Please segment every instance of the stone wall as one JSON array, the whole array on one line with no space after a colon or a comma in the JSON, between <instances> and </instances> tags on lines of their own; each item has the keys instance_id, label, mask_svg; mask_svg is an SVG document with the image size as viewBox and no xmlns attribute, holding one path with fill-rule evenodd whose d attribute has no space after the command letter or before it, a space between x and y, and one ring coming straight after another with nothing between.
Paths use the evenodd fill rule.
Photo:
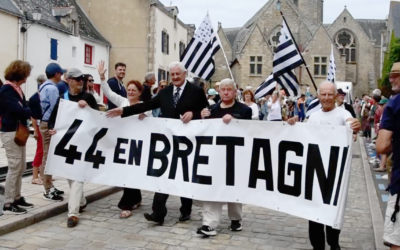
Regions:
<instances>
[{"instance_id":1,"label":"stone wall","mask_svg":"<svg viewBox=\"0 0 400 250\"><path fill-rule=\"evenodd\" d=\"M370 88L369 71L374 70L375 64L375 50L373 44L356 21L354 19L346 8L330 27L329 26L328 32L333 39L338 32L345 29L349 31L355 36L356 42L356 63L357 67L356 80L353 84L354 86L353 96L360 96L364 93L370 93ZM346 22L344 19L346 16Z\"/></svg>"},{"instance_id":2,"label":"stone wall","mask_svg":"<svg viewBox=\"0 0 400 250\"><path fill-rule=\"evenodd\" d=\"M323 1L321 0L298 0L298 7L301 12L312 21L316 24L319 24L323 22Z\"/></svg>"}]
</instances>

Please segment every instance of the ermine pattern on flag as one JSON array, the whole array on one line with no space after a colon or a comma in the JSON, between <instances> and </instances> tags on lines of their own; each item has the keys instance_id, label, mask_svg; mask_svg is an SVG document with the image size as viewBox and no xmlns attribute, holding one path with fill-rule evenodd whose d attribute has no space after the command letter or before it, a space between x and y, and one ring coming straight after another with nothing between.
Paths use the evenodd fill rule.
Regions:
<instances>
[{"instance_id":1,"label":"ermine pattern on flag","mask_svg":"<svg viewBox=\"0 0 400 250\"><path fill-rule=\"evenodd\" d=\"M307 109L306 116L308 119L310 116L310 115L318 111L322 108L322 104L321 106L319 99L317 97L313 99L309 105Z\"/></svg>"},{"instance_id":2,"label":"ermine pattern on flag","mask_svg":"<svg viewBox=\"0 0 400 250\"><path fill-rule=\"evenodd\" d=\"M277 85L277 83L274 79L272 72L265 81L259 86L255 92L255 99L257 99L261 98L266 95L271 95L275 89Z\"/></svg>"},{"instance_id":3,"label":"ermine pattern on flag","mask_svg":"<svg viewBox=\"0 0 400 250\"><path fill-rule=\"evenodd\" d=\"M212 57L218 52L221 47L219 40L216 33L213 28L208 14L207 14L185 51L181 57L181 61L185 66L188 71L193 73L197 76L206 80L209 80L215 71L215 63Z\"/></svg>"},{"instance_id":4,"label":"ermine pattern on flag","mask_svg":"<svg viewBox=\"0 0 400 250\"><path fill-rule=\"evenodd\" d=\"M298 67L304 63L303 59L298 51L294 42L291 36L288 28L285 21L283 21L281 32L281 35L279 39L279 44L276 50L276 54L274 55L273 66L273 72L275 79L284 74Z\"/></svg>"},{"instance_id":5,"label":"ermine pattern on flag","mask_svg":"<svg viewBox=\"0 0 400 250\"><path fill-rule=\"evenodd\" d=\"M333 45L331 45L331 50L330 61L328 73L327 77L327 81L333 82L334 83L336 79L336 66L334 56L333 49Z\"/></svg>"}]
</instances>

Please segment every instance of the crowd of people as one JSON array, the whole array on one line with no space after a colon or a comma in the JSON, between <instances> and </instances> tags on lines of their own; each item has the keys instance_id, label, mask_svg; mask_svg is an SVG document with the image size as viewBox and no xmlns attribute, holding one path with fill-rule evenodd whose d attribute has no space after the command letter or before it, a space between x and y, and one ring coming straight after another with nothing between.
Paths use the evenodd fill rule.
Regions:
<instances>
[{"instance_id":1,"label":"crowd of people","mask_svg":"<svg viewBox=\"0 0 400 250\"><path fill-rule=\"evenodd\" d=\"M393 160L393 169L389 188L390 199L388 204L384 240L395 249L400 249L399 202L400 182L400 157L398 152L400 148L400 97L395 95L389 100L381 97L381 93L374 91L372 99L365 94L361 100L356 99L353 106L345 102L346 92L327 81L321 84L316 94L323 108L307 117L306 110L313 98L309 91L298 98L288 98L277 88L272 94L255 101L253 88L239 89L233 79L223 79L211 88L201 87L189 81L186 69L182 63L172 62L169 68L171 83L161 79L156 88L155 73L149 72L144 77L144 83L134 80L124 83L127 66L123 63L116 63L113 77L106 79L106 66L103 61L99 62L97 69L101 81L100 86L109 103L105 105L93 86L93 76L84 74L81 70L76 68L64 69L55 63L50 63L45 70L45 75L37 76L38 90L27 102L20 86L25 83L30 74L32 67L27 61L14 61L6 68L5 75L6 81L0 90L1 139L4 145L8 162L8 170L5 188L5 203L3 208L4 214L23 214L35 205L27 202L21 194L22 176L26 166L24 139L19 138L21 128L28 126L27 120L31 120L37 145L37 150L33 165L32 183L44 186L43 198L55 202L62 201L64 192L54 186L52 176L47 174L45 170L51 137L58 132L54 127L57 116L62 116L58 109L60 99L76 102L80 108L105 109L108 104L107 118L136 116L141 120L151 117L179 119L185 124L193 120L218 118L228 125L233 119L237 119L286 122L294 126L299 122L322 125L333 125L342 126L348 124L354 132L354 140L360 129L368 142L377 135L376 148L380 155L380 166L375 171L387 169L384 163L388 158ZM71 191L68 203L68 227L75 227L78 223L80 214L84 211L86 204L83 188L84 182L68 180ZM216 235L221 216L223 203L203 201L203 224L196 232L201 235L208 236ZM118 204L121 219L129 218L142 203L141 189L124 188L122 196ZM168 212L166 206L169 194L155 193L152 206L152 213L145 213L144 217L149 221L162 225ZM309 238L314 249L325 249L325 227L321 223L309 221ZM237 203L228 203L228 215L231 221L230 231L242 231L242 205ZM181 197L180 222L190 220L193 201L189 198ZM326 226L327 242L333 250L339 249L339 230ZM400 93L400 64L394 64L390 79L395 93Z\"/></svg>"}]
</instances>

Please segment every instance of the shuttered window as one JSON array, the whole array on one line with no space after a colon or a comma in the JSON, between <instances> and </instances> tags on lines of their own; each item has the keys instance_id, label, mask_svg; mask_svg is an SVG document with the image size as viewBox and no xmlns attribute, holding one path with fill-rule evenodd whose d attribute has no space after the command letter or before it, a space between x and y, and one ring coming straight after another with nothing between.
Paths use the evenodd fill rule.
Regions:
<instances>
[{"instance_id":1,"label":"shuttered window","mask_svg":"<svg viewBox=\"0 0 400 250\"><path fill-rule=\"evenodd\" d=\"M51 39L50 42L50 59L53 60L57 60L58 58L58 41L55 39Z\"/></svg>"}]
</instances>

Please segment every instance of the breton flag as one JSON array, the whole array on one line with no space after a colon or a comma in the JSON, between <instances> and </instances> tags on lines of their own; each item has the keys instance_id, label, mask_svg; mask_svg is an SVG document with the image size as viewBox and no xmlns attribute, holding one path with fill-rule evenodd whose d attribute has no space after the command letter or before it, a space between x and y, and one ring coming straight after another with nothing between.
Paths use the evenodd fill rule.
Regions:
<instances>
[{"instance_id":1,"label":"breton flag","mask_svg":"<svg viewBox=\"0 0 400 250\"><path fill-rule=\"evenodd\" d=\"M336 79L336 66L334 56L333 49L333 45L331 45L331 50L330 61L328 73L327 77L327 81L334 83Z\"/></svg>"},{"instance_id":2,"label":"breton flag","mask_svg":"<svg viewBox=\"0 0 400 250\"><path fill-rule=\"evenodd\" d=\"M218 52L221 47L217 34L214 30L209 17L208 12L200 26L197 30L194 36L181 57L181 61L185 66L186 69L191 72L197 76L206 80L209 80L215 71L215 64L213 58L214 55Z\"/></svg>"},{"instance_id":3,"label":"breton flag","mask_svg":"<svg viewBox=\"0 0 400 250\"><path fill-rule=\"evenodd\" d=\"M298 82L297 77L293 74L292 70L305 63L304 62L294 42L285 20L284 20L282 25L281 34L279 39L279 43L274 56L273 63L273 74L275 79L282 87L285 91L287 95L292 96L298 96L300 92L300 86Z\"/></svg>"},{"instance_id":4,"label":"breton flag","mask_svg":"<svg viewBox=\"0 0 400 250\"><path fill-rule=\"evenodd\" d=\"M266 95L271 95L276 88L277 84L277 83L274 79L272 72L265 81L259 86L255 92L255 99L259 99L265 96Z\"/></svg>"},{"instance_id":5,"label":"breton flag","mask_svg":"<svg viewBox=\"0 0 400 250\"><path fill-rule=\"evenodd\" d=\"M322 108L322 104L321 106L319 99L317 97L313 99L309 105L307 109L306 116L306 118L309 118L311 114L312 114L318 111Z\"/></svg>"}]
</instances>

